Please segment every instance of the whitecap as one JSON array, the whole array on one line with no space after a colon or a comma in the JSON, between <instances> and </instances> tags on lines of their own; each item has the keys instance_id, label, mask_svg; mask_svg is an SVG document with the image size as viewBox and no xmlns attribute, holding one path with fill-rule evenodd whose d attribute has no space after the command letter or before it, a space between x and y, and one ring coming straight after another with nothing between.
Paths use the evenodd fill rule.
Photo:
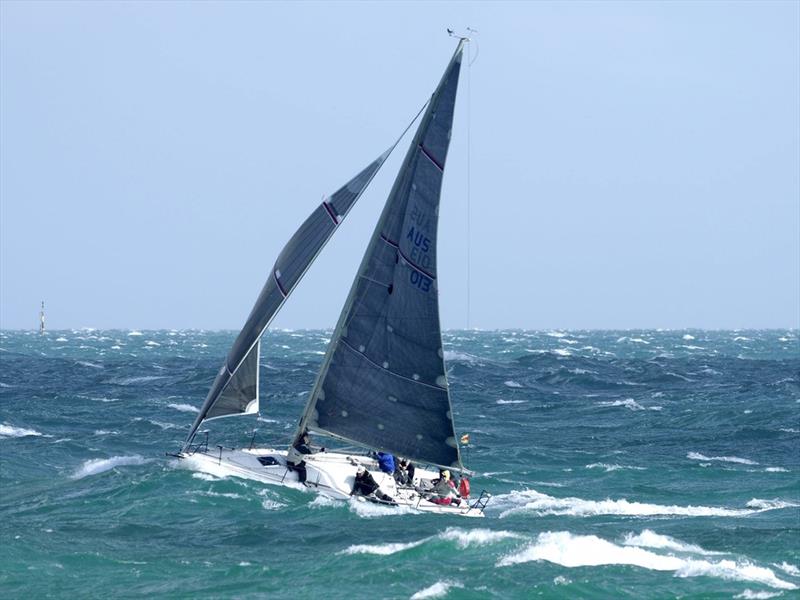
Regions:
<instances>
[{"instance_id":1,"label":"whitecap","mask_svg":"<svg viewBox=\"0 0 800 600\"><path fill-rule=\"evenodd\" d=\"M415 510L406 506L394 506L378 504L373 502L359 500L355 498L351 498L348 502L349 509L354 513L363 518L375 518L395 516L410 514L416 514Z\"/></svg>"},{"instance_id":2,"label":"whitecap","mask_svg":"<svg viewBox=\"0 0 800 600\"><path fill-rule=\"evenodd\" d=\"M168 407L183 412L198 413L199 409L191 405L187 404L180 404L172 403L168 405Z\"/></svg>"},{"instance_id":3,"label":"whitecap","mask_svg":"<svg viewBox=\"0 0 800 600\"><path fill-rule=\"evenodd\" d=\"M738 509L721 507L664 505L637 502L624 499L587 500L575 497L557 498L532 490L524 490L494 496L490 507L501 509L500 519L519 513L532 513L539 516L550 515L559 515L581 517L588 517L600 515L613 515L635 517L668 516L693 517L723 516L728 517L741 517L776 508L783 508L783 506L760 506L748 504L748 508Z\"/></svg>"},{"instance_id":4,"label":"whitecap","mask_svg":"<svg viewBox=\"0 0 800 600\"><path fill-rule=\"evenodd\" d=\"M322 495L318 495L309 503L309 507L314 508L325 508L330 507L341 506L345 503L343 500L339 500L326 496Z\"/></svg>"},{"instance_id":5,"label":"whitecap","mask_svg":"<svg viewBox=\"0 0 800 600\"><path fill-rule=\"evenodd\" d=\"M385 556L393 554L419 546L426 542L429 538L414 542L404 543L390 543L376 544L372 545L368 544L353 545L340 552L339 554L369 554Z\"/></svg>"},{"instance_id":6,"label":"whitecap","mask_svg":"<svg viewBox=\"0 0 800 600\"><path fill-rule=\"evenodd\" d=\"M166 376L135 376L112 381L111 383L114 383L118 385L125 385L123 386L145 383L162 379L166 378ZM133 353L131 356L135 356Z\"/></svg>"},{"instance_id":7,"label":"whitecap","mask_svg":"<svg viewBox=\"0 0 800 600\"><path fill-rule=\"evenodd\" d=\"M689 334L684 334L682 337L683 340L690 341L695 339L695 337Z\"/></svg>"},{"instance_id":8,"label":"whitecap","mask_svg":"<svg viewBox=\"0 0 800 600\"><path fill-rule=\"evenodd\" d=\"M157 342L150 340L149 340L145 342L145 343L146 346L155 347L162 345Z\"/></svg>"},{"instance_id":9,"label":"whitecap","mask_svg":"<svg viewBox=\"0 0 800 600\"><path fill-rule=\"evenodd\" d=\"M104 369L104 366L99 364L94 363L87 361L77 361L77 364L88 367L98 369Z\"/></svg>"},{"instance_id":10,"label":"whitecap","mask_svg":"<svg viewBox=\"0 0 800 600\"><path fill-rule=\"evenodd\" d=\"M32 437L53 437L48 435L45 436L41 433L33 429L29 429L20 427L15 427L5 423L0 425L0 438L9 438Z\"/></svg>"},{"instance_id":11,"label":"whitecap","mask_svg":"<svg viewBox=\"0 0 800 600\"><path fill-rule=\"evenodd\" d=\"M781 596L783 592L755 591L745 589L743 592L733 597L739 599L739 598L747 600L767 600L771 598Z\"/></svg>"},{"instance_id":12,"label":"whitecap","mask_svg":"<svg viewBox=\"0 0 800 600\"><path fill-rule=\"evenodd\" d=\"M777 472L784 473L789 472L789 469L787 469L783 467L766 467L768 468L764 468L765 472Z\"/></svg>"},{"instance_id":13,"label":"whitecap","mask_svg":"<svg viewBox=\"0 0 800 600\"><path fill-rule=\"evenodd\" d=\"M150 461L138 455L131 456L116 456L105 459L94 459L86 460L75 472L72 476L73 479L80 479L91 475L95 475L115 468L120 466L139 465L145 464Z\"/></svg>"},{"instance_id":14,"label":"whitecap","mask_svg":"<svg viewBox=\"0 0 800 600\"><path fill-rule=\"evenodd\" d=\"M193 479L194 478L206 481L218 481L219 478L207 473L203 472L196 472L192 474Z\"/></svg>"},{"instance_id":15,"label":"whitecap","mask_svg":"<svg viewBox=\"0 0 800 600\"><path fill-rule=\"evenodd\" d=\"M450 589L455 588L463 588L463 585L458 582L447 580L441 580L428 587L421 590L412 595L410 600L422 600L436 598L440 598L448 594Z\"/></svg>"},{"instance_id":16,"label":"whitecap","mask_svg":"<svg viewBox=\"0 0 800 600\"><path fill-rule=\"evenodd\" d=\"M68 339L63 337L59 337L54 341L59 342L67 342L68 340Z\"/></svg>"},{"instance_id":17,"label":"whitecap","mask_svg":"<svg viewBox=\"0 0 800 600\"><path fill-rule=\"evenodd\" d=\"M480 359L476 356L463 352L456 351L450 350L444 350L444 358L447 362L458 361L465 362L470 364L474 364L479 363Z\"/></svg>"},{"instance_id":18,"label":"whitecap","mask_svg":"<svg viewBox=\"0 0 800 600\"><path fill-rule=\"evenodd\" d=\"M627 546L634 546L655 549L663 549L703 555L719 555L724 553L718 552L708 551L699 546L683 542L674 538L656 533L651 530L646 529L638 534L628 533L623 540L623 544Z\"/></svg>"},{"instance_id":19,"label":"whitecap","mask_svg":"<svg viewBox=\"0 0 800 600\"><path fill-rule=\"evenodd\" d=\"M498 399L497 401L496 399L496 404L502 405L513 404L519 404L526 403L526 401L524 400L510 400Z\"/></svg>"},{"instance_id":20,"label":"whitecap","mask_svg":"<svg viewBox=\"0 0 800 600\"><path fill-rule=\"evenodd\" d=\"M455 541L458 547L463 549L468 547L477 546L483 546L509 539L517 539L523 537L518 534L510 531L485 529L481 528L473 529L463 529L455 527L448 527L445 531L435 536L441 540L450 541Z\"/></svg>"},{"instance_id":21,"label":"whitecap","mask_svg":"<svg viewBox=\"0 0 800 600\"><path fill-rule=\"evenodd\" d=\"M245 499L242 495L228 492L229 493L216 492L209 490L204 491L189 491L185 493L192 495L198 495L202 496L223 498L234 499Z\"/></svg>"},{"instance_id":22,"label":"whitecap","mask_svg":"<svg viewBox=\"0 0 800 600\"><path fill-rule=\"evenodd\" d=\"M595 469L602 468L607 472L611 472L619 470L646 470L646 467L630 466L616 464L600 463L593 463L585 466L585 468L590 469Z\"/></svg>"},{"instance_id":23,"label":"whitecap","mask_svg":"<svg viewBox=\"0 0 800 600\"><path fill-rule=\"evenodd\" d=\"M598 402L598 406L609 407L615 407L620 406L625 407L632 411L647 410L646 408L638 403L632 398L627 398L623 400L619 400L602 402Z\"/></svg>"},{"instance_id":24,"label":"whitecap","mask_svg":"<svg viewBox=\"0 0 800 600\"><path fill-rule=\"evenodd\" d=\"M523 386L519 383L515 381L511 380L509 380L504 382L504 385L511 388L522 388Z\"/></svg>"},{"instance_id":25,"label":"whitecap","mask_svg":"<svg viewBox=\"0 0 800 600\"><path fill-rule=\"evenodd\" d=\"M758 465L759 463L751 460L734 456L721 456L709 457L697 452L689 452L686 457L692 460L726 462L738 464L753 465Z\"/></svg>"},{"instance_id":26,"label":"whitecap","mask_svg":"<svg viewBox=\"0 0 800 600\"><path fill-rule=\"evenodd\" d=\"M782 500L775 499L769 500L754 498L745 504L748 507L756 510L760 512L771 510L798 507L798 504Z\"/></svg>"},{"instance_id":27,"label":"whitecap","mask_svg":"<svg viewBox=\"0 0 800 600\"><path fill-rule=\"evenodd\" d=\"M552 351L550 352L559 356L567 357L572 356L572 354L569 350L565 349L558 348L551 350Z\"/></svg>"},{"instance_id":28,"label":"whitecap","mask_svg":"<svg viewBox=\"0 0 800 600\"><path fill-rule=\"evenodd\" d=\"M420 546L433 540L440 540L446 542L454 542L458 548L463 549L476 546L483 546L509 539L519 539L524 537L516 533L502 530L479 529L464 529L456 527L449 527L443 531L433 536L429 536L416 541L400 543L364 544L350 546L339 554L365 554L388 555Z\"/></svg>"},{"instance_id":29,"label":"whitecap","mask_svg":"<svg viewBox=\"0 0 800 600\"><path fill-rule=\"evenodd\" d=\"M705 559L689 558L660 554L634 546L621 546L592 535L575 535L567 531L540 533L536 541L523 550L518 550L500 559L496 565L500 567L542 560L568 567L615 565L630 565L657 571L673 571L677 577L709 576L729 580L755 582L778 589L797 589L796 585L778 578L771 569L754 565L748 561L737 561L725 559L714 562Z\"/></svg>"},{"instance_id":30,"label":"whitecap","mask_svg":"<svg viewBox=\"0 0 800 600\"><path fill-rule=\"evenodd\" d=\"M141 336L143 335L140 331L136 330L132 330L126 335L131 336Z\"/></svg>"},{"instance_id":31,"label":"whitecap","mask_svg":"<svg viewBox=\"0 0 800 600\"><path fill-rule=\"evenodd\" d=\"M779 564L773 563L773 565L779 568L788 574L793 576L800 577L800 568L794 565L787 563L785 561Z\"/></svg>"},{"instance_id":32,"label":"whitecap","mask_svg":"<svg viewBox=\"0 0 800 600\"><path fill-rule=\"evenodd\" d=\"M561 332L557 331L553 331L551 332L547 332L546 335L552 337L558 338L562 338L566 336L568 334Z\"/></svg>"},{"instance_id":33,"label":"whitecap","mask_svg":"<svg viewBox=\"0 0 800 600\"><path fill-rule=\"evenodd\" d=\"M158 427L163 430L166 430L179 428L183 428L183 426L176 425L171 423L164 422L153 419L148 419L147 422Z\"/></svg>"}]
</instances>

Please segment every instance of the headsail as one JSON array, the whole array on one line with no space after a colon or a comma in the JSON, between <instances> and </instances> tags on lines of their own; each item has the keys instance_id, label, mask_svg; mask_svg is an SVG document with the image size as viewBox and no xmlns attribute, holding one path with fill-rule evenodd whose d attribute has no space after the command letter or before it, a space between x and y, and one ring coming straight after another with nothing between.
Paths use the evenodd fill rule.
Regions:
<instances>
[{"instance_id":1,"label":"headsail","mask_svg":"<svg viewBox=\"0 0 800 600\"><path fill-rule=\"evenodd\" d=\"M300 227L281 252L243 328L239 334L213 384L184 444L184 451L192 440L200 424L207 419L240 414L250 414L258 411L258 383L259 377L258 360L261 335L306 271L380 168L394 147L394 145L330 197L325 199Z\"/></svg>"},{"instance_id":2,"label":"headsail","mask_svg":"<svg viewBox=\"0 0 800 600\"><path fill-rule=\"evenodd\" d=\"M439 200L445 162L448 151L464 41L462 40L433 96L398 175L353 284L299 427L434 464L461 468L444 365L439 316L436 251Z\"/></svg>"}]
</instances>

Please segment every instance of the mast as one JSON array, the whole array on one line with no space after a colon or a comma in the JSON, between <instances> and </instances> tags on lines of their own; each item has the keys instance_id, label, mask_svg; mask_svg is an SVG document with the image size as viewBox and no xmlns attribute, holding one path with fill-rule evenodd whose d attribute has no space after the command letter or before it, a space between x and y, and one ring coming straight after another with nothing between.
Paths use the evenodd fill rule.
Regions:
<instances>
[{"instance_id":1,"label":"mast","mask_svg":"<svg viewBox=\"0 0 800 600\"><path fill-rule=\"evenodd\" d=\"M306 430L448 468L463 468L455 434L443 356L439 318L436 247L439 202L443 172L449 143L463 47L466 41L463 37L430 101L393 186L355 278L297 430L296 438Z\"/></svg>"},{"instance_id":2,"label":"mast","mask_svg":"<svg viewBox=\"0 0 800 600\"><path fill-rule=\"evenodd\" d=\"M45 311L44 300L41 303L41 309L39 315L39 332L42 336L45 332Z\"/></svg>"}]
</instances>

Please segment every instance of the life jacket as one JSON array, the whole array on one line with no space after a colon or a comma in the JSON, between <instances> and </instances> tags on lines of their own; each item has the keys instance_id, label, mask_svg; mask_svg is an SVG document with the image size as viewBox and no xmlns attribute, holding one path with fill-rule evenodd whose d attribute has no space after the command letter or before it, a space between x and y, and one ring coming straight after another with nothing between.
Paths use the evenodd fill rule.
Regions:
<instances>
[{"instance_id":1,"label":"life jacket","mask_svg":"<svg viewBox=\"0 0 800 600\"><path fill-rule=\"evenodd\" d=\"M470 485L469 480L465 477L463 477L460 482L459 487L459 493L462 498L469 498L470 492Z\"/></svg>"}]
</instances>

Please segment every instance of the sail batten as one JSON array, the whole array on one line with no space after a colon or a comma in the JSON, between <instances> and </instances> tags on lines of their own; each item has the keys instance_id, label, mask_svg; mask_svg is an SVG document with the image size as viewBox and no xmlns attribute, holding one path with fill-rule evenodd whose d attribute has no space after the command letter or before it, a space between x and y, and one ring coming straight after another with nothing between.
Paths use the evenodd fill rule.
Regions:
<instances>
[{"instance_id":1,"label":"sail batten","mask_svg":"<svg viewBox=\"0 0 800 600\"><path fill-rule=\"evenodd\" d=\"M462 40L431 99L403 163L367 249L342 312L299 427L424 462L462 468L444 365L439 314L436 254L439 203L443 172L448 150L463 47Z\"/></svg>"}]
</instances>

